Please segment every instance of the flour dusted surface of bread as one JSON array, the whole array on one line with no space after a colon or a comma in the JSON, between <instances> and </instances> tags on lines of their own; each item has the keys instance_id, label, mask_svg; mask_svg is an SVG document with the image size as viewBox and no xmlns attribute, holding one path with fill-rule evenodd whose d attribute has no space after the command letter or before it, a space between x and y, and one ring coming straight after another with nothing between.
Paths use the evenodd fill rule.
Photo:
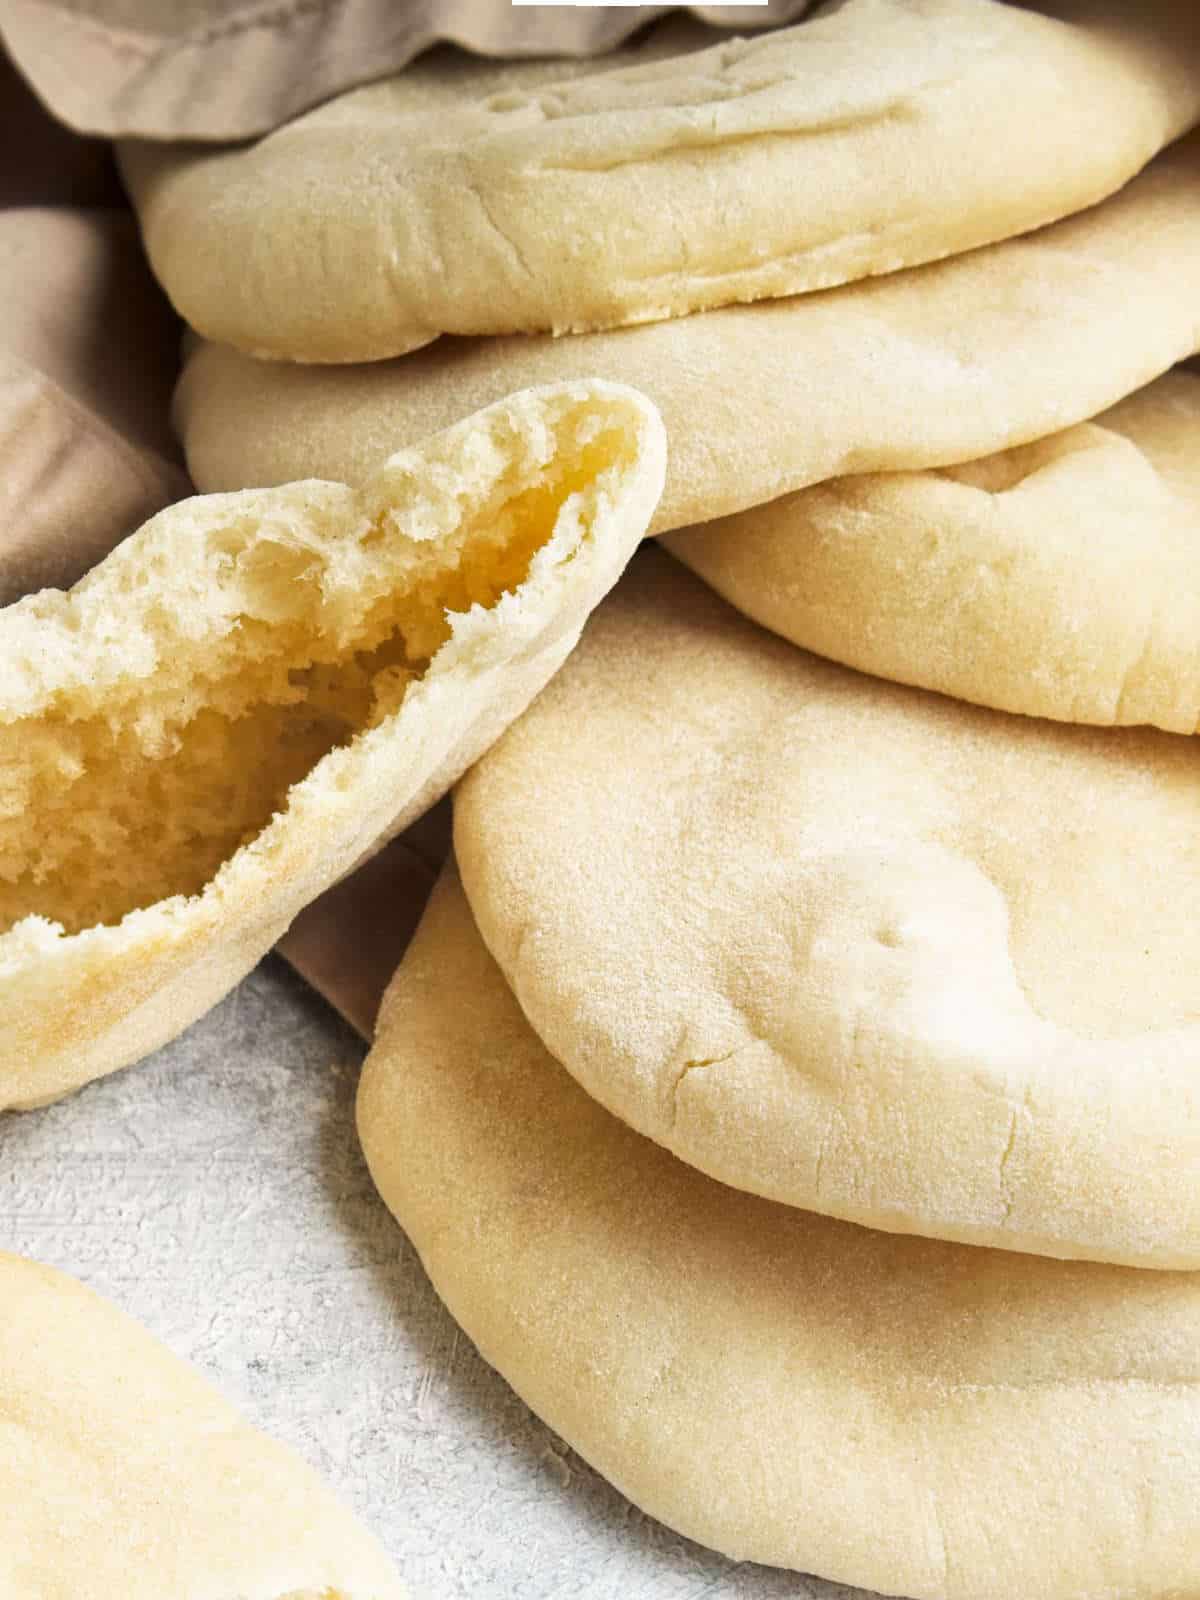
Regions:
<instances>
[{"instance_id":1,"label":"flour dusted surface of bread","mask_svg":"<svg viewBox=\"0 0 1200 1600\"><path fill-rule=\"evenodd\" d=\"M941 470L836 479L736 515L667 535L667 548L749 617L803 647L877 675L1008 711L1104 725L1146 724L1192 734L1200 723L1200 668L1194 643L1200 634L1200 376L1180 367L1094 420L1025 446Z\"/></svg>"},{"instance_id":2,"label":"flour dusted surface of bread","mask_svg":"<svg viewBox=\"0 0 1200 1600\"><path fill-rule=\"evenodd\" d=\"M391 987L359 1093L359 1125L371 1172L451 1311L485 1356L545 1421L644 1510L723 1553L922 1600L1101 1600L1178 1600L1200 1588L1200 1277L1053 1261L872 1232L734 1191L691 1169L614 1118L577 1086L540 1045L482 944L456 880L446 877Z\"/></svg>"},{"instance_id":3,"label":"flour dusted surface of bread","mask_svg":"<svg viewBox=\"0 0 1200 1600\"><path fill-rule=\"evenodd\" d=\"M1161 1267L1200 1266L1200 1010L1195 999L1200 881L1200 749L1194 740L1151 730L1085 728L1006 715L861 675L810 655L750 624L663 553L647 549L596 616L566 668L455 791L455 844L464 884L484 938L547 1049L611 1110L716 1178L778 1200L872 1226L1038 1253Z\"/></svg>"},{"instance_id":4,"label":"flour dusted surface of bread","mask_svg":"<svg viewBox=\"0 0 1200 1600\"><path fill-rule=\"evenodd\" d=\"M571 338L446 339L401 361L309 369L257 361L211 343L194 348L176 394L175 419L196 485L211 490L259 486L313 474L359 481L399 442L411 443L525 385L598 376L629 383L655 399L671 442L666 487L651 527L657 532L725 515L832 476L948 465L1037 439L1098 414L1200 347L1200 138L1192 136L1164 153L1122 192L1091 211L1032 234L946 261L815 295L728 308L637 328Z\"/></svg>"},{"instance_id":5,"label":"flour dusted surface of bread","mask_svg":"<svg viewBox=\"0 0 1200 1600\"><path fill-rule=\"evenodd\" d=\"M126 163L153 265L181 315L204 334L257 355L309 362L377 360L410 351L437 334L579 333L827 287L954 254L1043 225L1104 199L1200 117L1200 23L1185 0L1153 0L1123 14L1107 0L1076 0L1069 23L992 0L844 0L796 26L665 60L406 113L402 77L393 97L368 92L289 123L247 150Z\"/></svg>"}]
</instances>

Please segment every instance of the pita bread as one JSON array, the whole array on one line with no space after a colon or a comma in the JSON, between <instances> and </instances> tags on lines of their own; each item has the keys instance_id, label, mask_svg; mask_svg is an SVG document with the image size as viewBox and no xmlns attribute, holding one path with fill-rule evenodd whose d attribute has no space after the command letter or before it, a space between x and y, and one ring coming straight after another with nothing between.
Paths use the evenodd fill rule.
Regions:
<instances>
[{"instance_id":1,"label":"pita bread","mask_svg":"<svg viewBox=\"0 0 1200 1600\"><path fill-rule=\"evenodd\" d=\"M314 136L343 145L361 145L367 132L444 127L448 118L460 121L465 101L488 101L494 97L521 97L546 85L652 62L712 46L729 35L686 14L676 14L651 25L643 37L599 60L586 55L578 59L537 56L531 59L498 60L449 47L434 48L395 75L336 96L291 125L308 141ZM202 188L208 174L229 164L235 173L246 166L251 153L243 147L222 151L188 142L168 143L131 139L117 143L120 171L149 236L151 226L162 243L159 257L168 293L181 271L191 274L175 256L169 232L158 225L164 212L177 213L169 228L195 225L188 215L193 191ZM428 344L437 335L413 328L406 332L393 327L389 333L389 355L404 354ZM210 241L205 254L213 272L232 276L245 291L244 263L222 264ZM200 286L201 301L211 309L196 308L196 326L207 328L214 313L219 320L230 308L214 304L210 290ZM280 311L270 296L265 313L273 323ZM476 117L486 126L490 116L481 108ZM248 349L257 352L258 335L248 340Z\"/></svg>"},{"instance_id":2,"label":"pita bread","mask_svg":"<svg viewBox=\"0 0 1200 1600\"><path fill-rule=\"evenodd\" d=\"M177 391L175 419L196 484L208 490L267 485L310 474L360 480L397 441L413 442L526 384L598 375L631 383L656 400L671 440L667 485L651 528L658 532L728 514L837 475L943 466L1021 444L1093 417L1200 347L1200 138L1191 136L1103 206L1037 233L943 262L817 295L731 308L635 329L558 340L542 337L439 342L399 362L311 370L255 361L211 344L194 349Z\"/></svg>"},{"instance_id":3,"label":"pita bread","mask_svg":"<svg viewBox=\"0 0 1200 1600\"><path fill-rule=\"evenodd\" d=\"M0 1106L35 1105L135 1060L175 1035L232 987L276 941L300 909L430 806L534 696L573 646L587 613L615 580L642 534L663 482L663 428L650 403L631 391L597 382L517 395L414 450L397 452L362 489L312 480L277 490L186 501L155 518L67 594L49 590L0 612L0 950Z\"/></svg>"},{"instance_id":4,"label":"pita bread","mask_svg":"<svg viewBox=\"0 0 1200 1600\"><path fill-rule=\"evenodd\" d=\"M178 329L144 263L133 219L125 212L57 207L0 208L0 304L5 309L0 336L0 605L34 588L73 582L134 526L189 490L166 419L178 362Z\"/></svg>"},{"instance_id":5,"label":"pita bread","mask_svg":"<svg viewBox=\"0 0 1200 1600\"><path fill-rule=\"evenodd\" d=\"M1098 730L1006 716L849 672L756 629L663 554L646 552L596 618L562 674L457 789L454 840L465 886L485 941L547 1048L608 1108L715 1178L774 1199L876 1227L1052 1255L1163 1267L1200 1267L1200 1014L1195 906L1200 890L1200 756L1193 741L1149 730Z\"/></svg>"},{"instance_id":6,"label":"pita bread","mask_svg":"<svg viewBox=\"0 0 1200 1600\"><path fill-rule=\"evenodd\" d=\"M249 1426L219 1394L131 1319L69 1277L11 1255L0 1256L0 1592L17 1600L69 1595L72 1600L204 1600L235 1595L248 1600L403 1600L403 1589L382 1550L299 1457Z\"/></svg>"},{"instance_id":7,"label":"pita bread","mask_svg":"<svg viewBox=\"0 0 1200 1600\"><path fill-rule=\"evenodd\" d=\"M749 617L803 647L869 672L1008 711L1096 724L1150 724L1182 734L1198 730L1200 712L1200 377L1180 369L1165 376L1095 420L1030 445L940 471L840 479L666 538L669 550Z\"/></svg>"},{"instance_id":8,"label":"pita bread","mask_svg":"<svg viewBox=\"0 0 1200 1600\"><path fill-rule=\"evenodd\" d=\"M1200 120L1200 25L1188 0L1156 0L1122 12L1109 0L1076 1L1071 24L987 0L844 0L807 23L699 52L427 110L406 110L405 85L291 122L249 149L126 165L152 264L181 315L204 335L256 355L306 362L370 361L409 352L439 334L574 333L670 318L713 307L816 290L944 257L1038 227L1096 203L1126 183L1160 148Z\"/></svg>"},{"instance_id":9,"label":"pita bread","mask_svg":"<svg viewBox=\"0 0 1200 1600\"><path fill-rule=\"evenodd\" d=\"M724 1188L640 1137L592 1101L544 1051L486 953L453 875L446 876L391 987L359 1093L359 1125L371 1172L448 1306L484 1355L543 1419L639 1505L683 1533L729 1554L927 1600L1079 1600L1083 1595L1172 1600L1200 1586L1200 1277L1059 1262L871 1232Z\"/></svg>"}]
</instances>

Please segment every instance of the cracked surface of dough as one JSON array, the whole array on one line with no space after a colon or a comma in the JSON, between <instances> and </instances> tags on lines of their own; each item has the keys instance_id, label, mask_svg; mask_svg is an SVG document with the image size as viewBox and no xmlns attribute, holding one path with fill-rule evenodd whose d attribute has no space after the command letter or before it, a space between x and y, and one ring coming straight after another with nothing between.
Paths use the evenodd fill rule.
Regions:
<instances>
[{"instance_id":1,"label":"cracked surface of dough","mask_svg":"<svg viewBox=\"0 0 1200 1600\"><path fill-rule=\"evenodd\" d=\"M1193 740L1146 729L1093 729L1006 715L861 675L803 652L750 624L663 553L645 550L592 623L567 667L455 792L455 841L464 884L485 940L546 1047L610 1110L718 1179L778 1200L879 1228L1053 1255L1162 1267L1200 1266L1200 1013L1196 905L1200 887L1200 749Z\"/></svg>"},{"instance_id":2,"label":"cracked surface of dough","mask_svg":"<svg viewBox=\"0 0 1200 1600\"><path fill-rule=\"evenodd\" d=\"M1194 734L1200 719L1200 375L1181 367L1090 422L1014 450L937 471L844 478L666 537L670 551L753 620L797 644L861 670L1007 711L1102 725L1147 725Z\"/></svg>"},{"instance_id":3,"label":"cracked surface of dough","mask_svg":"<svg viewBox=\"0 0 1200 1600\"><path fill-rule=\"evenodd\" d=\"M362 488L321 481L183 502L156 517L68 593L46 590L0 612L0 1106L32 1106L137 1059L180 1031L243 976L309 902L428 808L538 691L572 647L588 611L615 580L642 535L662 484L665 438L655 408L634 391L596 382L517 394L413 450L396 452Z\"/></svg>"},{"instance_id":4,"label":"cracked surface of dough","mask_svg":"<svg viewBox=\"0 0 1200 1600\"><path fill-rule=\"evenodd\" d=\"M448 1306L481 1351L544 1420L648 1513L725 1553L922 1600L1097 1600L1177 1600L1200 1589L1200 1277L1062 1262L869 1231L722 1187L625 1126L582 1091L541 1046L483 945L451 867L390 989L359 1092L359 1126L372 1174Z\"/></svg>"},{"instance_id":5,"label":"cracked surface of dough","mask_svg":"<svg viewBox=\"0 0 1200 1600\"><path fill-rule=\"evenodd\" d=\"M661 61L496 92L450 106L406 109L403 77L392 96L369 89L287 124L248 150L178 157L135 148L125 162L154 268L184 319L207 336L260 356L312 362L370 361L408 352L439 334L566 333L614 327L836 285L964 251L1053 221L1104 199L1200 117L1200 26L1186 0L1154 0L1131 11L1108 0L1074 0L1069 23L990 0L843 0L797 26Z\"/></svg>"},{"instance_id":6,"label":"cracked surface of dough","mask_svg":"<svg viewBox=\"0 0 1200 1600\"><path fill-rule=\"evenodd\" d=\"M0 1253L0 1593L18 1600L233 1600L404 1600L405 1592L383 1551L300 1458L249 1425L219 1393L129 1317L70 1277L16 1256Z\"/></svg>"},{"instance_id":7,"label":"cracked surface of dough","mask_svg":"<svg viewBox=\"0 0 1200 1600\"><path fill-rule=\"evenodd\" d=\"M666 487L651 527L657 532L726 515L833 476L943 466L1019 445L1089 419L1200 348L1200 136L1189 136L1103 205L1037 232L941 262L818 294L732 307L635 328L569 338L446 339L399 361L311 369L255 360L213 343L194 347L176 393L175 420L194 480L204 490L222 490L277 483L312 474L359 482L398 442L413 443L518 387L595 375L630 383L654 399L666 423L670 447Z\"/></svg>"}]
</instances>

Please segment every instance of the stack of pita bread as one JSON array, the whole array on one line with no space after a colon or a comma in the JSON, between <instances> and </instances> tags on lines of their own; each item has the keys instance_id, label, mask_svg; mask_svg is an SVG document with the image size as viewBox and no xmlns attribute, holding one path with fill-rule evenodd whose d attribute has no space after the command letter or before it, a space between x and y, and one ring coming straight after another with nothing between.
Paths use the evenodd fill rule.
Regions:
<instances>
[{"instance_id":1,"label":"stack of pita bread","mask_svg":"<svg viewBox=\"0 0 1200 1600\"><path fill-rule=\"evenodd\" d=\"M385 1000L359 1099L360 1131L375 1180L461 1325L535 1410L644 1509L722 1552L925 1600L1174 1600L1200 1589L1200 776L1200 582L1200 287L1200 18L1186 1L842 0L793 28L737 41L674 22L602 64L427 65L335 101L249 147L215 153L128 146L122 157L154 271L193 331L174 416L201 499L158 520L66 599L29 601L0 659L19 815L56 822L0 839L14 1003L0 1017L7 1101L28 1105L145 1052L232 983L304 905L455 782L454 851ZM163 802L179 824L149 839L139 820ZM96 680L97 641L121 668Z\"/></svg>"}]
</instances>

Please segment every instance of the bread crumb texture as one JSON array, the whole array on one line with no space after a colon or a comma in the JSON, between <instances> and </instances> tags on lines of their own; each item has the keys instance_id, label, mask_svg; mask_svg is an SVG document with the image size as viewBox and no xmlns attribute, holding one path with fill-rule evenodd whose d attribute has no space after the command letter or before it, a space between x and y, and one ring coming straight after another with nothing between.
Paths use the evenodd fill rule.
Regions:
<instances>
[{"instance_id":1,"label":"bread crumb texture","mask_svg":"<svg viewBox=\"0 0 1200 1600\"><path fill-rule=\"evenodd\" d=\"M439 792L457 775L456 749L484 709L527 699L530 663L543 681L633 549L662 486L662 425L642 397L610 385L575 385L514 397L419 448L394 455L364 490L317 480L271 490L193 499L160 514L69 593L45 591L0 612L0 984L14 989L57 947L77 941L182 938L200 914L218 924L238 919L248 891L282 928L306 901L405 821L415 796L429 804L427 780L451 761ZM413 722L411 748L395 752L404 722ZM494 676L507 663L519 683ZM0 1024L0 1090L6 1063Z\"/></svg>"}]
</instances>

